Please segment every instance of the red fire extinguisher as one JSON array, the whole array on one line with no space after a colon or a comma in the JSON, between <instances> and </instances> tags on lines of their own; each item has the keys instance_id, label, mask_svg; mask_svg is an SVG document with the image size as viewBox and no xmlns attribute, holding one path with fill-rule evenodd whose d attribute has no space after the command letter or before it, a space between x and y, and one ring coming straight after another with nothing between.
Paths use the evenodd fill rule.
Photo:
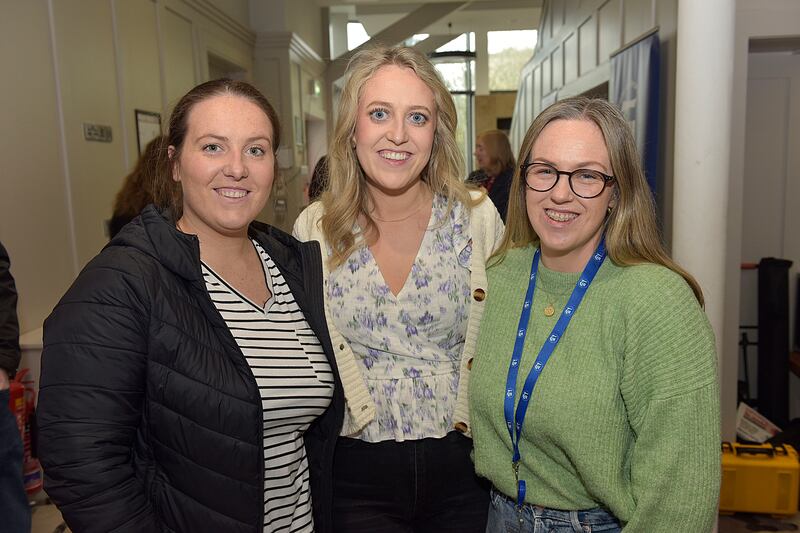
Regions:
<instances>
[{"instance_id":1,"label":"red fire extinguisher","mask_svg":"<svg viewBox=\"0 0 800 533\"><path fill-rule=\"evenodd\" d=\"M33 436L35 421L35 391L32 378L25 379L29 369L20 369L10 384L10 408L16 419L23 443L23 474L25 489L28 496L33 496L42 489L42 472L33 448Z\"/></svg>"}]
</instances>

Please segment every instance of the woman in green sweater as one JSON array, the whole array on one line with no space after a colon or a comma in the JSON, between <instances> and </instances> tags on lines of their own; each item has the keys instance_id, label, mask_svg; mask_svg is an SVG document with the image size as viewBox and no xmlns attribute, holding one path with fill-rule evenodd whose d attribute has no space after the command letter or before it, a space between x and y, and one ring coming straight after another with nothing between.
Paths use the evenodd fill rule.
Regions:
<instances>
[{"instance_id":1,"label":"woman in green sweater","mask_svg":"<svg viewBox=\"0 0 800 533\"><path fill-rule=\"evenodd\" d=\"M719 399L714 337L702 307L702 293L696 281L669 258L659 238L653 203L629 127L619 112L606 101L577 97L555 103L536 118L524 138L511 191L506 232L488 273L486 306L472 369L469 394L476 470L494 485L487 532L703 532L711 530L716 513L720 479Z\"/></svg>"}]
</instances>

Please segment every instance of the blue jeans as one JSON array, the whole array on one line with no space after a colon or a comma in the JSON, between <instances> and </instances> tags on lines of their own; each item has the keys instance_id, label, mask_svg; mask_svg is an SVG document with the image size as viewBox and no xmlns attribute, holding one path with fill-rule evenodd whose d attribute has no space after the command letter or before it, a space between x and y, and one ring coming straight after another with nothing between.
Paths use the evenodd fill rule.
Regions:
<instances>
[{"instance_id":1,"label":"blue jeans","mask_svg":"<svg viewBox=\"0 0 800 533\"><path fill-rule=\"evenodd\" d=\"M31 520L30 509L24 489L22 464L23 452L20 434L14 417L9 408L9 390L0 390L0 518L1 528L4 533L29 533L31 528Z\"/></svg>"},{"instance_id":2,"label":"blue jeans","mask_svg":"<svg viewBox=\"0 0 800 533\"><path fill-rule=\"evenodd\" d=\"M476 476L470 457L472 440L456 432L452 432L442 439L430 438L400 442L391 441L371 443L349 438L338 438L334 465L334 530L338 533L484 533L489 502L488 483Z\"/></svg>"},{"instance_id":3,"label":"blue jeans","mask_svg":"<svg viewBox=\"0 0 800 533\"><path fill-rule=\"evenodd\" d=\"M514 501L493 488L491 492L489 512L486 533L588 533L592 532L621 533L621 526L614 516L600 508L576 511L564 511L545 508L526 504L519 511Z\"/></svg>"}]
</instances>

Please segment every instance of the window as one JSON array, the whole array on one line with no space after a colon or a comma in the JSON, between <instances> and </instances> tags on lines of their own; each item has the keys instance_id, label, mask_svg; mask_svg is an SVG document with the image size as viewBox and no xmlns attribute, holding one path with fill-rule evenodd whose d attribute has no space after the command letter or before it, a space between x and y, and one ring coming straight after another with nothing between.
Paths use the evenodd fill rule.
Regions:
<instances>
[{"instance_id":1,"label":"window","mask_svg":"<svg viewBox=\"0 0 800 533\"><path fill-rule=\"evenodd\" d=\"M487 31L487 36L489 67L489 91L517 91L519 84L521 70L532 56L537 39L537 30L515 30L511 31Z\"/></svg>"},{"instance_id":2,"label":"window","mask_svg":"<svg viewBox=\"0 0 800 533\"><path fill-rule=\"evenodd\" d=\"M474 110L475 80L475 33L469 32L460 35L438 49L431 56L431 60L443 79L452 96L456 107L458 124L456 132L456 140L462 152L466 167L467 175L472 169L473 157L472 157L474 134L473 114Z\"/></svg>"},{"instance_id":3,"label":"window","mask_svg":"<svg viewBox=\"0 0 800 533\"><path fill-rule=\"evenodd\" d=\"M353 21L347 23L347 36L348 50L353 50L370 39L370 38L361 22Z\"/></svg>"},{"instance_id":4,"label":"window","mask_svg":"<svg viewBox=\"0 0 800 533\"><path fill-rule=\"evenodd\" d=\"M421 34L415 34L410 38L406 39L403 43L405 46L412 47L418 43L428 38L430 34L425 33Z\"/></svg>"},{"instance_id":5,"label":"window","mask_svg":"<svg viewBox=\"0 0 800 533\"><path fill-rule=\"evenodd\" d=\"M475 34L472 32L468 32L457 36L452 40L440 47L436 51L437 53L446 52L475 52Z\"/></svg>"}]
</instances>

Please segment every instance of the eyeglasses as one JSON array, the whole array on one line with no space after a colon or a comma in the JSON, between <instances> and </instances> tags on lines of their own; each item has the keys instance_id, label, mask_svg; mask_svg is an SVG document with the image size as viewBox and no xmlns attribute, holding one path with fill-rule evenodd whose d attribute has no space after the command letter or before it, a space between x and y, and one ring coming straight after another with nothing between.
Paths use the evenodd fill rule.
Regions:
<instances>
[{"instance_id":1,"label":"eyeglasses","mask_svg":"<svg viewBox=\"0 0 800 533\"><path fill-rule=\"evenodd\" d=\"M577 196L588 199L599 196L604 190L609 182L614 181L614 177L595 170L587 169L578 169L571 172L561 171L548 164L535 162L520 165L521 174L525 177L526 187L538 192L546 192L555 187L561 175L568 176L570 188Z\"/></svg>"}]
</instances>

